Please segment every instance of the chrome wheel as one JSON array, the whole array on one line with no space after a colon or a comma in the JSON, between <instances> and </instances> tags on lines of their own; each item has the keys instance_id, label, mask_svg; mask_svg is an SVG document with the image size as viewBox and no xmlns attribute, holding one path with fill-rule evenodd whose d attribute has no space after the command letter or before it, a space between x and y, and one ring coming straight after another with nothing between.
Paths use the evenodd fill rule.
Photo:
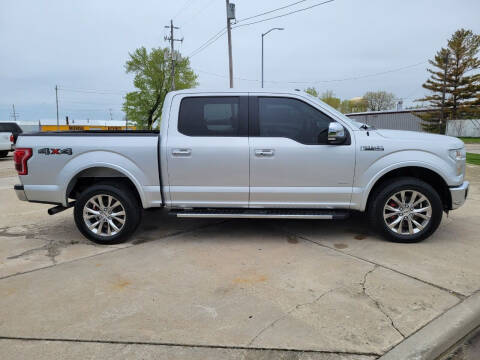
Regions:
<instances>
[{"instance_id":1,"label":"chrome wheel","mask_svg":"<svg viewBox=\"0 0 480 360\"><path fill-rule=\"evenodd\" d=\"M120 201L113 196L105 194L101 194L91 197L85 204L83 210L83 219L88 229L93 233L97 235L106 237L118 234L124 227L126 219L126 213L124 208Z\"/></svg>"},{"instance_id":2,"label":"chrome wheel","mask_svg":"<svg viewBox=\"0 0 480 360\"><path fill-rule=\"evenodd\" d=\"M384 220L388 228L393 232L402 235L411 235L416 234L423 230L429 223L432 215L432 207L427 197L418 191L412 190L403 190L396 193L389 198L384 206L383 213Z\"/></svg>"}]
</instances>

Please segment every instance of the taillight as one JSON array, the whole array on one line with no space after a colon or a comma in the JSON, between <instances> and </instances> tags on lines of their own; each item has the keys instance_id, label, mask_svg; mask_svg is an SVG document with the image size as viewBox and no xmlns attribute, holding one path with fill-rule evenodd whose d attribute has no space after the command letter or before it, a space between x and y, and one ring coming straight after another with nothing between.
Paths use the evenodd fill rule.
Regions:
<instances>
[{"instance_id":1,"label":"taillight","mask_svg":"<svg viewBox=\"0 0 480 360\"><path fill-rule=\"evenodd\" d=\"M27 163L28 159L30 159L32 155L32 149L30 148L16 148L14 152L14 160L15 168L18 173L18 175L28 175L28 170Z\"/></svg>"},{"instance_id":2,"label":"taillight","mask_svg":"<svg viewBox=\"0 0 480 360\"><path fill-rule=\"evenodd\" d=\"M14 137L12 133L10 136L10 141L13 145L14 141Z\"/></svg>"}]
</instances>

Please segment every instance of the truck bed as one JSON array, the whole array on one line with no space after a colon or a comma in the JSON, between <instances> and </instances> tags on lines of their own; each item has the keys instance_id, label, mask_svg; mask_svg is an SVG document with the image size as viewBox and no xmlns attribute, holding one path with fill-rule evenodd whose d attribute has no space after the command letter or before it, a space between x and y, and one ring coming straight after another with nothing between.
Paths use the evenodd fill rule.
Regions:
<instances>
[{"instance_id":1,"label":"truck bed","mask_svg":"<svg viewBox=\"0 0 480 360\"><path fill-rule=\"evenodd\" d=\"M66 206L70 191L79 178L102 178L123 177L128 178L137 189L143 206L148 208L162 205L158 151L159 131L152 131L79 131L41 132L21 134L18 138L16 147L30 149L32 157L28 161L28 173L20 177L27 199L42 202L61 204Z\"/></svg>"}]
</instances>

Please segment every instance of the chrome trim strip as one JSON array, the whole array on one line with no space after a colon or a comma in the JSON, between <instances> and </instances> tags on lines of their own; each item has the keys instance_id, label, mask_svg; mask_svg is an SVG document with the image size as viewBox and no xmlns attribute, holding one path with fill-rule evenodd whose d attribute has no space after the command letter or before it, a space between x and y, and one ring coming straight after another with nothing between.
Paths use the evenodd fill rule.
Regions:
<instances>
[{"instance_id":1,"label":"chrome trim strip","mask_svg":"<svg viewBox=\"0 0 480 360\"><path fill-rule=\"evenodd\" d=\"M177 218L249 218L256 219L254 218L289 219L329 219L329 220L333 219L333 215L324 215L318 214L319 215L310 214L312 215L304 214L277 214L279 215L271 214L231 214L223 213L225 214L205 213L177 213Z\"/></svg>"}]
</instances>

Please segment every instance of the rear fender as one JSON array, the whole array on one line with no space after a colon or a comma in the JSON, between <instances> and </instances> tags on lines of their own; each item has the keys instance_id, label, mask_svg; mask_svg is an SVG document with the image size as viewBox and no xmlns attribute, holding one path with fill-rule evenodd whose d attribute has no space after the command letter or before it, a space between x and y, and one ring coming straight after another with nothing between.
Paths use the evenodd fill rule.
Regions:
<instances>
[{"instance_id":1,"label":"rear fender","mask_svg":"<svg viewBox=\"0 0 480 360\"><path fill-rule=\"evenodd\" d=\"M147 177L137 165L127 158L117 153L101 151L94 151L81 154L68 162L61 170L57 177L57 184L60 184L60 190L63 195L62 205L67 206L67 190L80 172L92 168L106 168L114 170L122 174L132 182L137 190L144 208L150 206L150 200L145 193L143 184L147 184ZM98 160L100 159L109 159L107 160Z\"/></svg>"}]
</instances>

